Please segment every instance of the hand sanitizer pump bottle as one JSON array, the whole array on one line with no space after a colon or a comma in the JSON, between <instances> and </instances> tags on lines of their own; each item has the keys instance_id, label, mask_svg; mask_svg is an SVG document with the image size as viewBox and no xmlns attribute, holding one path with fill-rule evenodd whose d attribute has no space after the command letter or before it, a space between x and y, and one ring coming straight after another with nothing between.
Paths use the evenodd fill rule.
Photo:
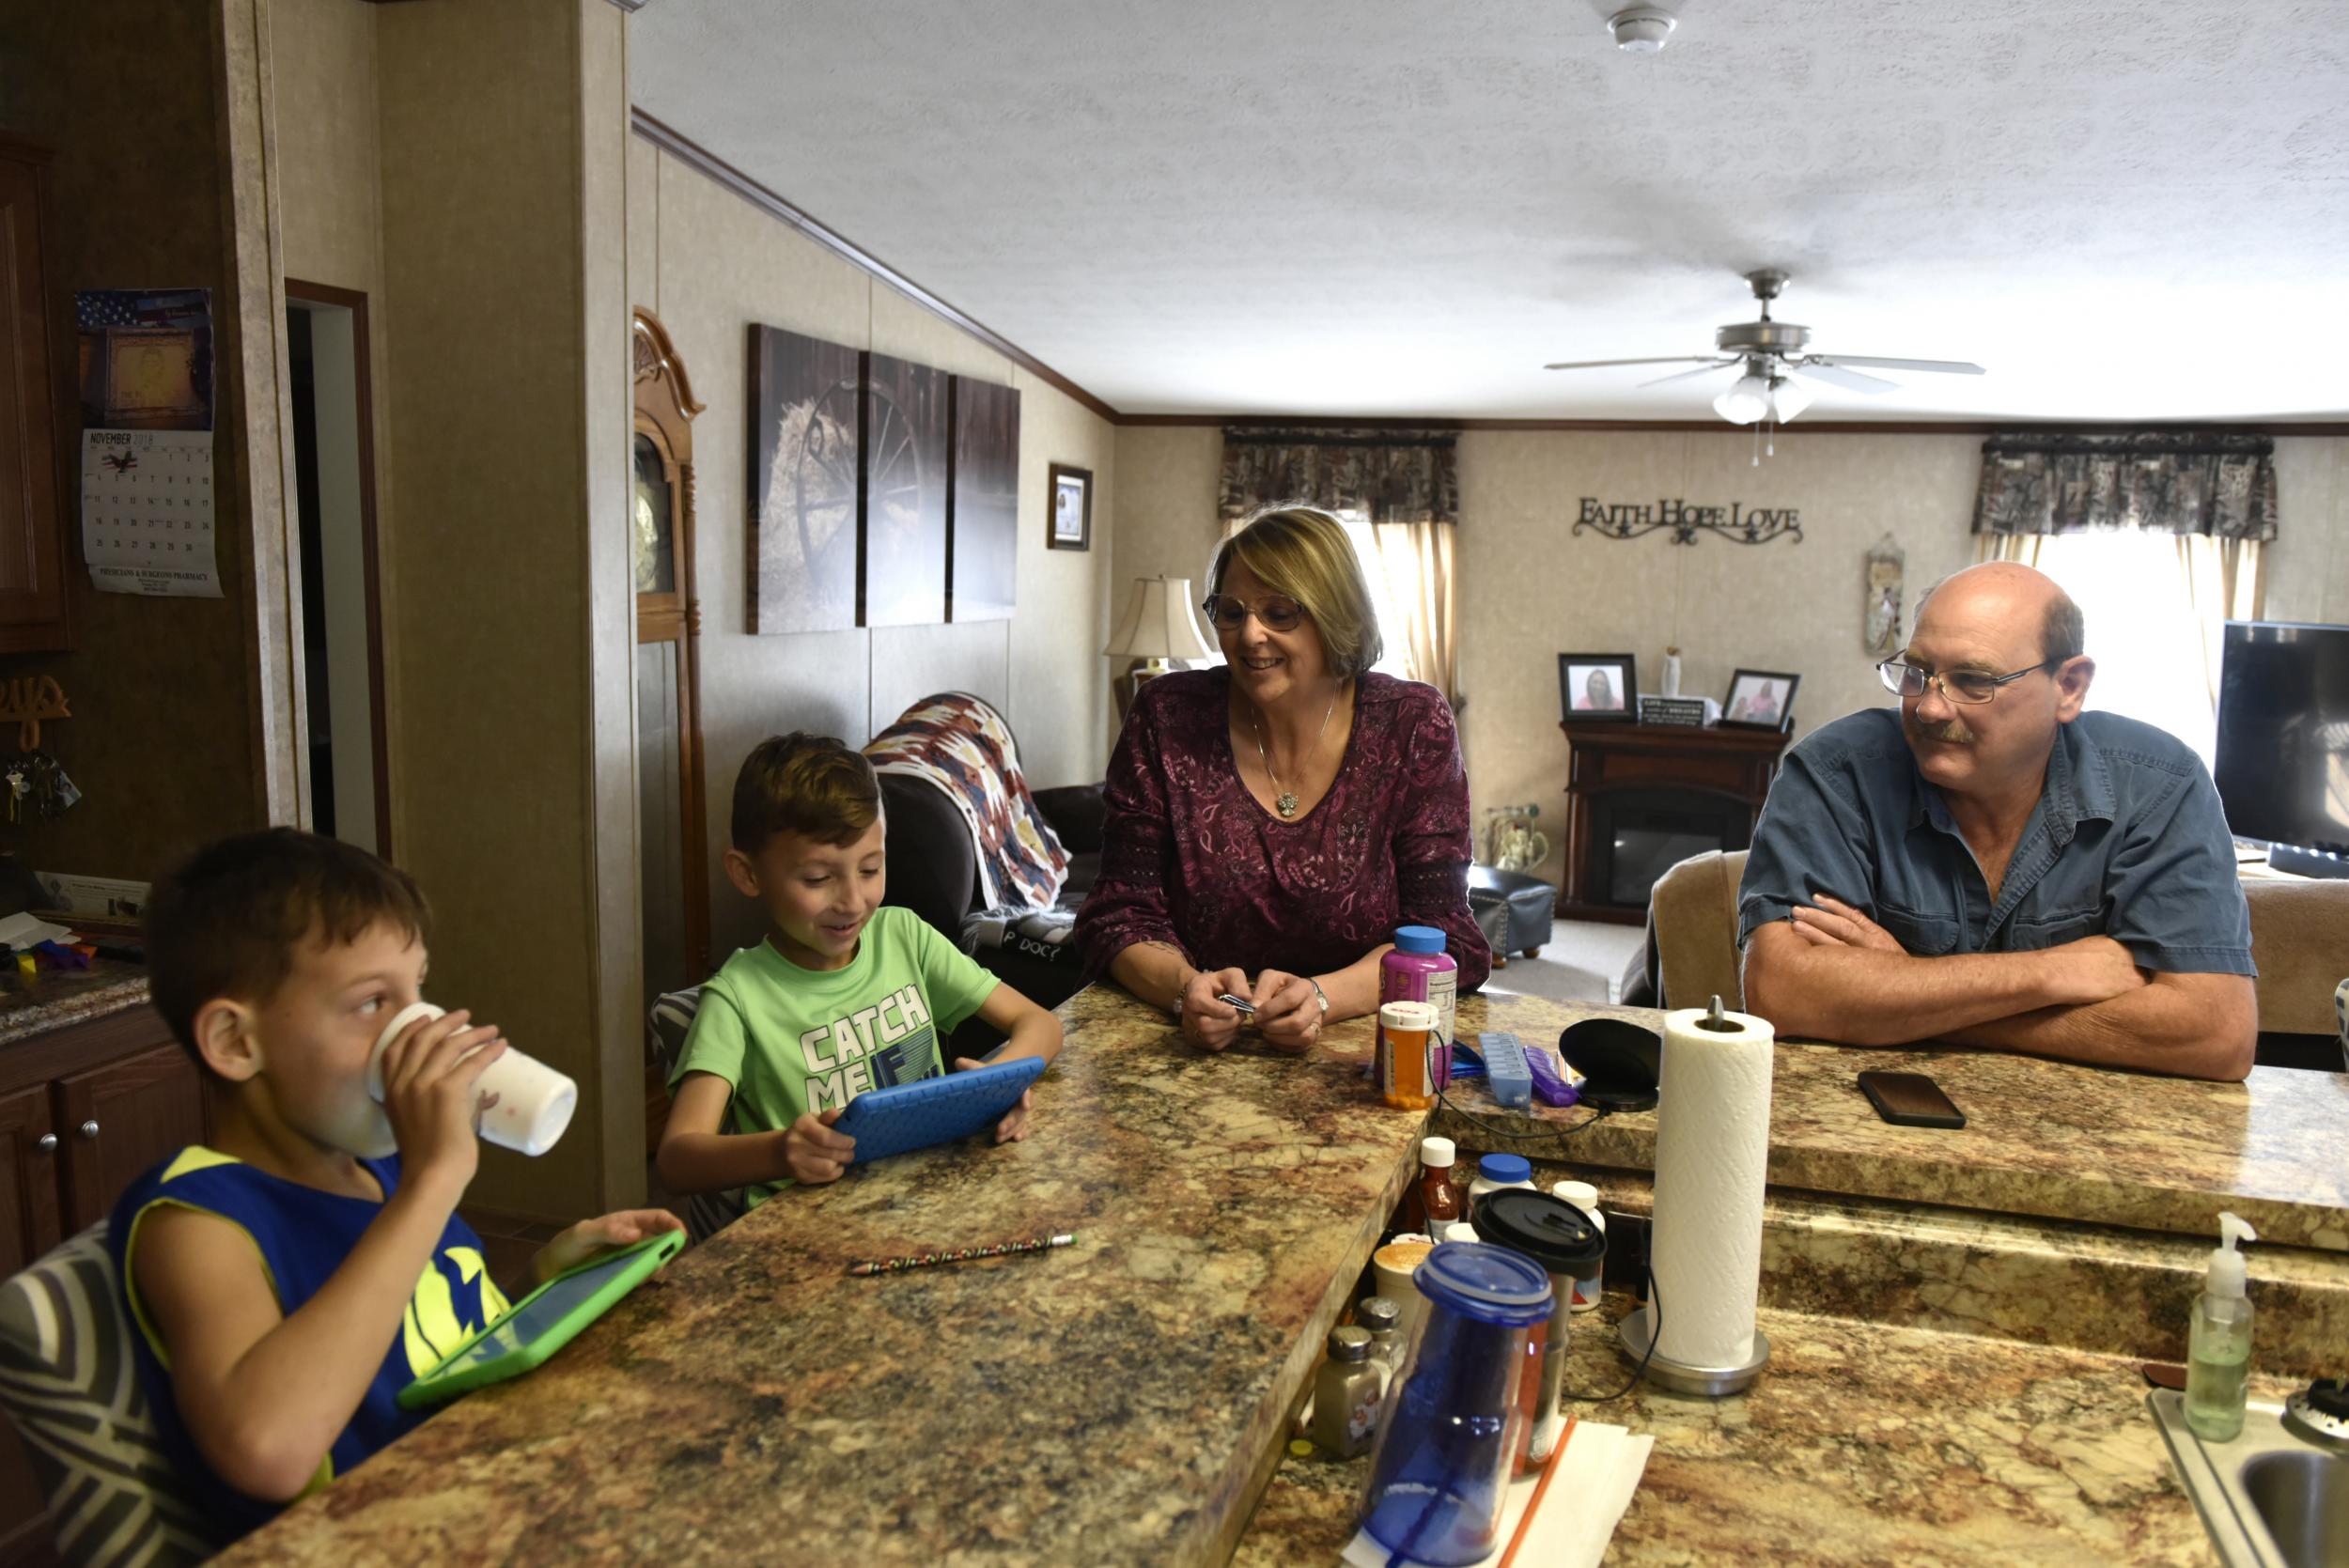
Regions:
<instances>
[{"instance_id":1,"label":"hand sanitizer pump bottle","mask_svg":"<svg viewBox=\"0 0 2349 1568\"><path fill-rule=\"evenodd\" d=\"M2192 1308L2185 1419L2190 1430L2206 1442L2226 1442L2237 1437L2244 1424L2252 1328L2252 1307L2246 1295L2246 1263L2234 1244L2258 1239L2250 1225L2230 1212L2220 1214L2222 1243L2211 1253L2204 1291Z\"/></svg>"}]
</instances>

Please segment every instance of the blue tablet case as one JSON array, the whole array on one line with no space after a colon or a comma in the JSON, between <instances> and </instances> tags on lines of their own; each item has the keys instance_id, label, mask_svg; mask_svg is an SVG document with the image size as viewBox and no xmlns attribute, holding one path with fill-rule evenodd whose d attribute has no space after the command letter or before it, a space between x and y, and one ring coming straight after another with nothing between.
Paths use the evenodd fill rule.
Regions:
<instances>
[{"instance_id":1,"label":"blue tablet case","mask_svg":"<svg viewBox=\"0 0 2349 1568\"><path fill-rule=\"evenodd\" d=\"M1042 1059L1027 1057L903 1084L871 1090L855 1096L835 1125L835 1129L857 1140L853 1163L860 1164L961 1139L995 1126L1047 1067Z\"/></svg>"}]
</instances>

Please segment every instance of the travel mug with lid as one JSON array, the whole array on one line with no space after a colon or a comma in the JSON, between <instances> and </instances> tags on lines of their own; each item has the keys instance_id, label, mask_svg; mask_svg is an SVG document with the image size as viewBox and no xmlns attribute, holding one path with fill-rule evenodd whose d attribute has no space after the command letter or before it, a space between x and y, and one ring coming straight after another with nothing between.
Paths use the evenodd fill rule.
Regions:
<instances>
[{"instance_id":1,"label":"travel mug with lid","mask_svg":"<svg viewBox=\"0 0 2349 1568\"><path fill-rule=\"evenodd\" d=\"M1548 1277L1530 1259L1492 1245L1448 1243L1436 1248L1413 1278L1426 1303L1402 1373L1390 1389L1357 1512L1370 1536L1389 1552L1438 1568L1459 1568L1480 1561L1494 1550L1523 1416L1518 1397L1529 1331L1549 1316L1552 1296Z\"/></svg>"},{"instance_id":2,"label":"travel mug with lid","mask_svg":"<svg viewBox=\"0 0 2349 1568\"><path fill-rule=\"evenodd\" d=\"M1554 1296L1541 1348L1537 1379L1521 1392L1528 1419L1523 1442L1515 1459L1519 1471L1547 1458L1555 1436L1545 1431L1560 1404L1576 1281L1599 1274L1605 1259L1605 1236L1583 1212L1563 1199L1535 1191L1508 1188L1486 1194L1472 1209L1481 1239L1528 1258L1547 1273Z\"/></svg>"}]
</instances>

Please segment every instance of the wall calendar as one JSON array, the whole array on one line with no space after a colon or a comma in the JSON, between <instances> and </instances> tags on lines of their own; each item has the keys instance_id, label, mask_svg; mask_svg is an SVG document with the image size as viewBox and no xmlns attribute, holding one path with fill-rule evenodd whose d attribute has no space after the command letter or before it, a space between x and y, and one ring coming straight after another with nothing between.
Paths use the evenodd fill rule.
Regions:
<instances>
[{"instance_id":1,"label":"wall calendar","mask_svg":"<svg viewBox=\"0 0 2349 1568\"><path fill-rule=\"evenodd\" d=\"M223 597L215 561L212 434L208 430L139 430L85 429L83 436L82 499L84 554L95 585L102 590L173 597Z\"/></svg>"}]
</instances>

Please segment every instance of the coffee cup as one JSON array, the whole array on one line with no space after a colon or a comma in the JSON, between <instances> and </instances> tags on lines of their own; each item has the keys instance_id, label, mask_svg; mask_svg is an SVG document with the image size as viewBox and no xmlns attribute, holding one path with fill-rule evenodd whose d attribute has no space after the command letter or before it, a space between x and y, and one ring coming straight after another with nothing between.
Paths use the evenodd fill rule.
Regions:
<instances>
[{"instance_id":1,"label":"coffee cup","mask_svg":"<svg viewBox=\"0 0 2349 1568\"><path fill-rule=\"evenodd\" d=\"M478 1118L479 1136L491 1142L534 1157L545 1154L561 1138L577 1108L578 1087L572 1079L509 1046L482 1074L477 1082L478 1095L490 1101ZM384 1050L413 1020L443 1018L446 1010L421 1000L401 1010L388 1023L375 1043L368 1068L368 1093L379 1104L385 1098L380 1063Z\"/></svg>"}]
</instances>

